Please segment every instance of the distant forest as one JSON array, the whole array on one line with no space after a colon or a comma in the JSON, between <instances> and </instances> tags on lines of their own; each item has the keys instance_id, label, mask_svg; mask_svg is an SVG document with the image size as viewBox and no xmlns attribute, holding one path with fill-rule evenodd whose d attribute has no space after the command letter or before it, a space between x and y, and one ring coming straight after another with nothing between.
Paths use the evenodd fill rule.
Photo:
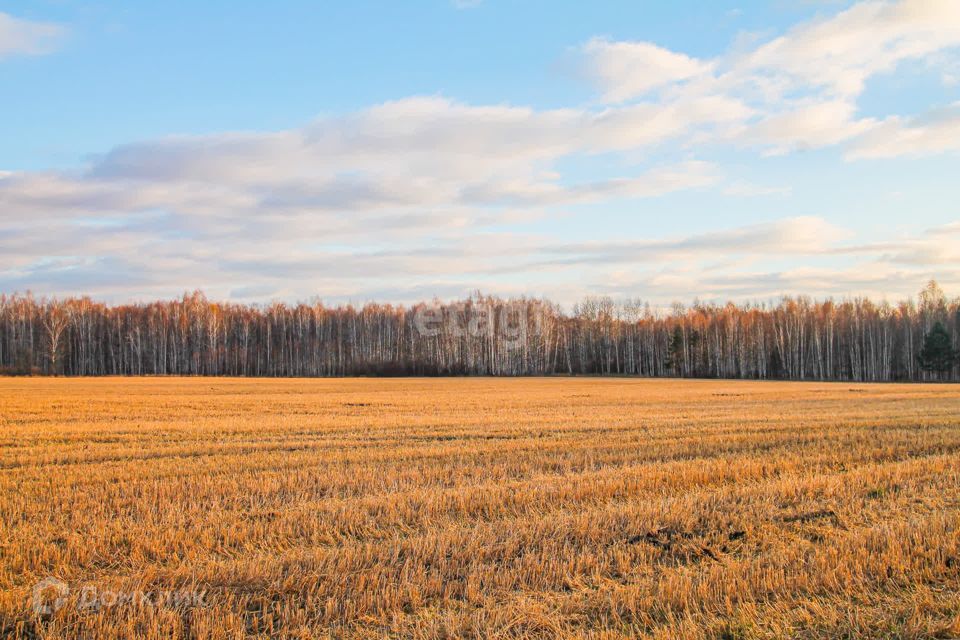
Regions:
<instances>
[{"instance_id":1,"label":"distant forest","mask_svg":"<svg viewBox=\"0 0 960 640\"><path fill-rule=\"evenodd\" d=\"M39 299L29 294L0 295L0 372L8 374L107 375L309 376L396 375L530 375L575 374L771 379L873 381L959 380L957 345L960 339L960 300L948 301L934 281L913 301L880 304L864 298L816 301L804 297L783 299L774 304L676 304L667 312L636 301L616 302L608 298L588 298L568 312L545 299L505 299L480 295L455 303L423 303L406 307L379 304L327 306L320 303L252 305L212 302L198 292L170 301L109 306L87 298Z\"/></svg>"}]
</instances>

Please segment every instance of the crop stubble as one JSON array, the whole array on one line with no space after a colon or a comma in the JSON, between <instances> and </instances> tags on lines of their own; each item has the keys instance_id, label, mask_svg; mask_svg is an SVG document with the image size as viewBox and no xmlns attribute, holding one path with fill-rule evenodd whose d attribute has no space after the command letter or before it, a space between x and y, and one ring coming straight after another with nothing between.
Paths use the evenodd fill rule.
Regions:
<instances>
[{"instance_id":1,"label":"crop stubble","mask_svg":"<svg viewBox=\"0 0 960 640\"><path fill-rule=\"evenodd\" d=\"M270 380L208 378L54 379L0 379L0 635L16 637L198 637L649 637L682 638L957 636L960 627L960 386L553 378ZM82 588L115 593L204 592L199 603L154 602L83 608ZM32 586L50 575L71 586L70 596L52 616L31 609Z\"/></svg>"}]
</instances>

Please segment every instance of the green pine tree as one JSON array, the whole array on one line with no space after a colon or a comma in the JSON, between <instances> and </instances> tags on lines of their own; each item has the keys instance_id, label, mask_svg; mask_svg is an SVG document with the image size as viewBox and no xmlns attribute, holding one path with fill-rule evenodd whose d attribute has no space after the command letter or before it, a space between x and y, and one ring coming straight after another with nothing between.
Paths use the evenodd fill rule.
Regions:
<instances>
[{"instance_id":1,"label":"green pine tree","mask_svg":"<svg viewBox=\"0 0 960 640\"><path fill-rule=\"evenodd\" d=\"M950 336L946 329L941 323L937 322L930 331L926 334L922 348L918 355L919 366L924 370L942 375L950 372L960 355L957 350L953 349Z\"/></svg>"},{"instance_id":2,"label":"green pine tree","mask_svg":"<svg viewBox=\"0 0 960 640\"><path fill-rule=\"evenodd\" d=\"M668 345L667 359L665 363L666 367L673 369L674 376L682 376L684 338L682 329L678 324L674 330L673 336Z\"/></svg>"}]
</instances>

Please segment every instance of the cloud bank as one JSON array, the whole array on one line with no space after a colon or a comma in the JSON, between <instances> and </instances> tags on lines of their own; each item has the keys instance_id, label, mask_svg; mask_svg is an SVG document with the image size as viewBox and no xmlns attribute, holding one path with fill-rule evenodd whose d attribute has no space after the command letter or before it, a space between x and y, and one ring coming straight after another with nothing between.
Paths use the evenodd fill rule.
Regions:
<instances>
[{"instance_id":1,"label":"cloud bank","mask_svg":"<svg viewBox=\"0 0 960 640\"><path fill-rule=\"evenodd\" d=\"M755 185L707 157L709 152L727 149L760 157L834 148L849 164L950 153L960 148L960 103L933 107L921 115L862 116L859 104L868 82L914 60L952 68L960 41L960 4L953 0L904 0L897 2L862 2L844 11L794 26L782 34L704 60L648 42L620 42L596 36L578 47L583 66L598 93L589 104L546 110L506 104L471 105L440 95L406 97L345 114L322 116L298 128L266 132L234 132L139 141L111 149L72 171L0 172L0 290L63 294L87 293L115 300L171 295L201 286L213 296L407 300L468 293L477 287L491 292L548 294L566 303L589 291L654 298L763 297L786 293L886 295L912 291L930 275L960 285L956 230L947 226L861 243L845 226L818 216L778 216L775 200L791 197L790 185ZM642 202L691 191L715 190L718 198L768 198L772 221L662 237L626 237L611 228L611 240L571 243L553 229L562 222L588 220L597 205L631 212ZM44 52L63 30L0 15L0 55ZM606 160L617 169L587 178L568 167L583 159Z\"/></svg>"}]
</instances>

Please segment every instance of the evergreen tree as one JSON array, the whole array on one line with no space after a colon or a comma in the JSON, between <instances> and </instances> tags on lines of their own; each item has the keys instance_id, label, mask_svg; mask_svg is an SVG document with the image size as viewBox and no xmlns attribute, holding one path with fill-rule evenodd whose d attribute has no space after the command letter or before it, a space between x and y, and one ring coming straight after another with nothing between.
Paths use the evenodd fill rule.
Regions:
<instances>
[{"instance_id":1,"label":"evergreen tree","mask_svg":"<svg viewBox=\"0 0 960 640\"><path fill-rule=\"evenodd\" d=\"M673 335L668 345L668 357L665 365L668 369L672 368L675 376L682 376L683 372L682 370L684 351L684 335L681 327L678 324L674 329Z\"/></svg>"},{"instance_id":2,"label":"evergreen tree","mask_svg":"<svg viewBox=\"0 0 960 640\"><path fill-rule=\"evenodd\" d=\"M937 322L925 336L923 345L918 357L919 364L923 370L940 374L949 373L960 355L952 346L950 336L942 323Z\"/></svg>"}]
</instances>

